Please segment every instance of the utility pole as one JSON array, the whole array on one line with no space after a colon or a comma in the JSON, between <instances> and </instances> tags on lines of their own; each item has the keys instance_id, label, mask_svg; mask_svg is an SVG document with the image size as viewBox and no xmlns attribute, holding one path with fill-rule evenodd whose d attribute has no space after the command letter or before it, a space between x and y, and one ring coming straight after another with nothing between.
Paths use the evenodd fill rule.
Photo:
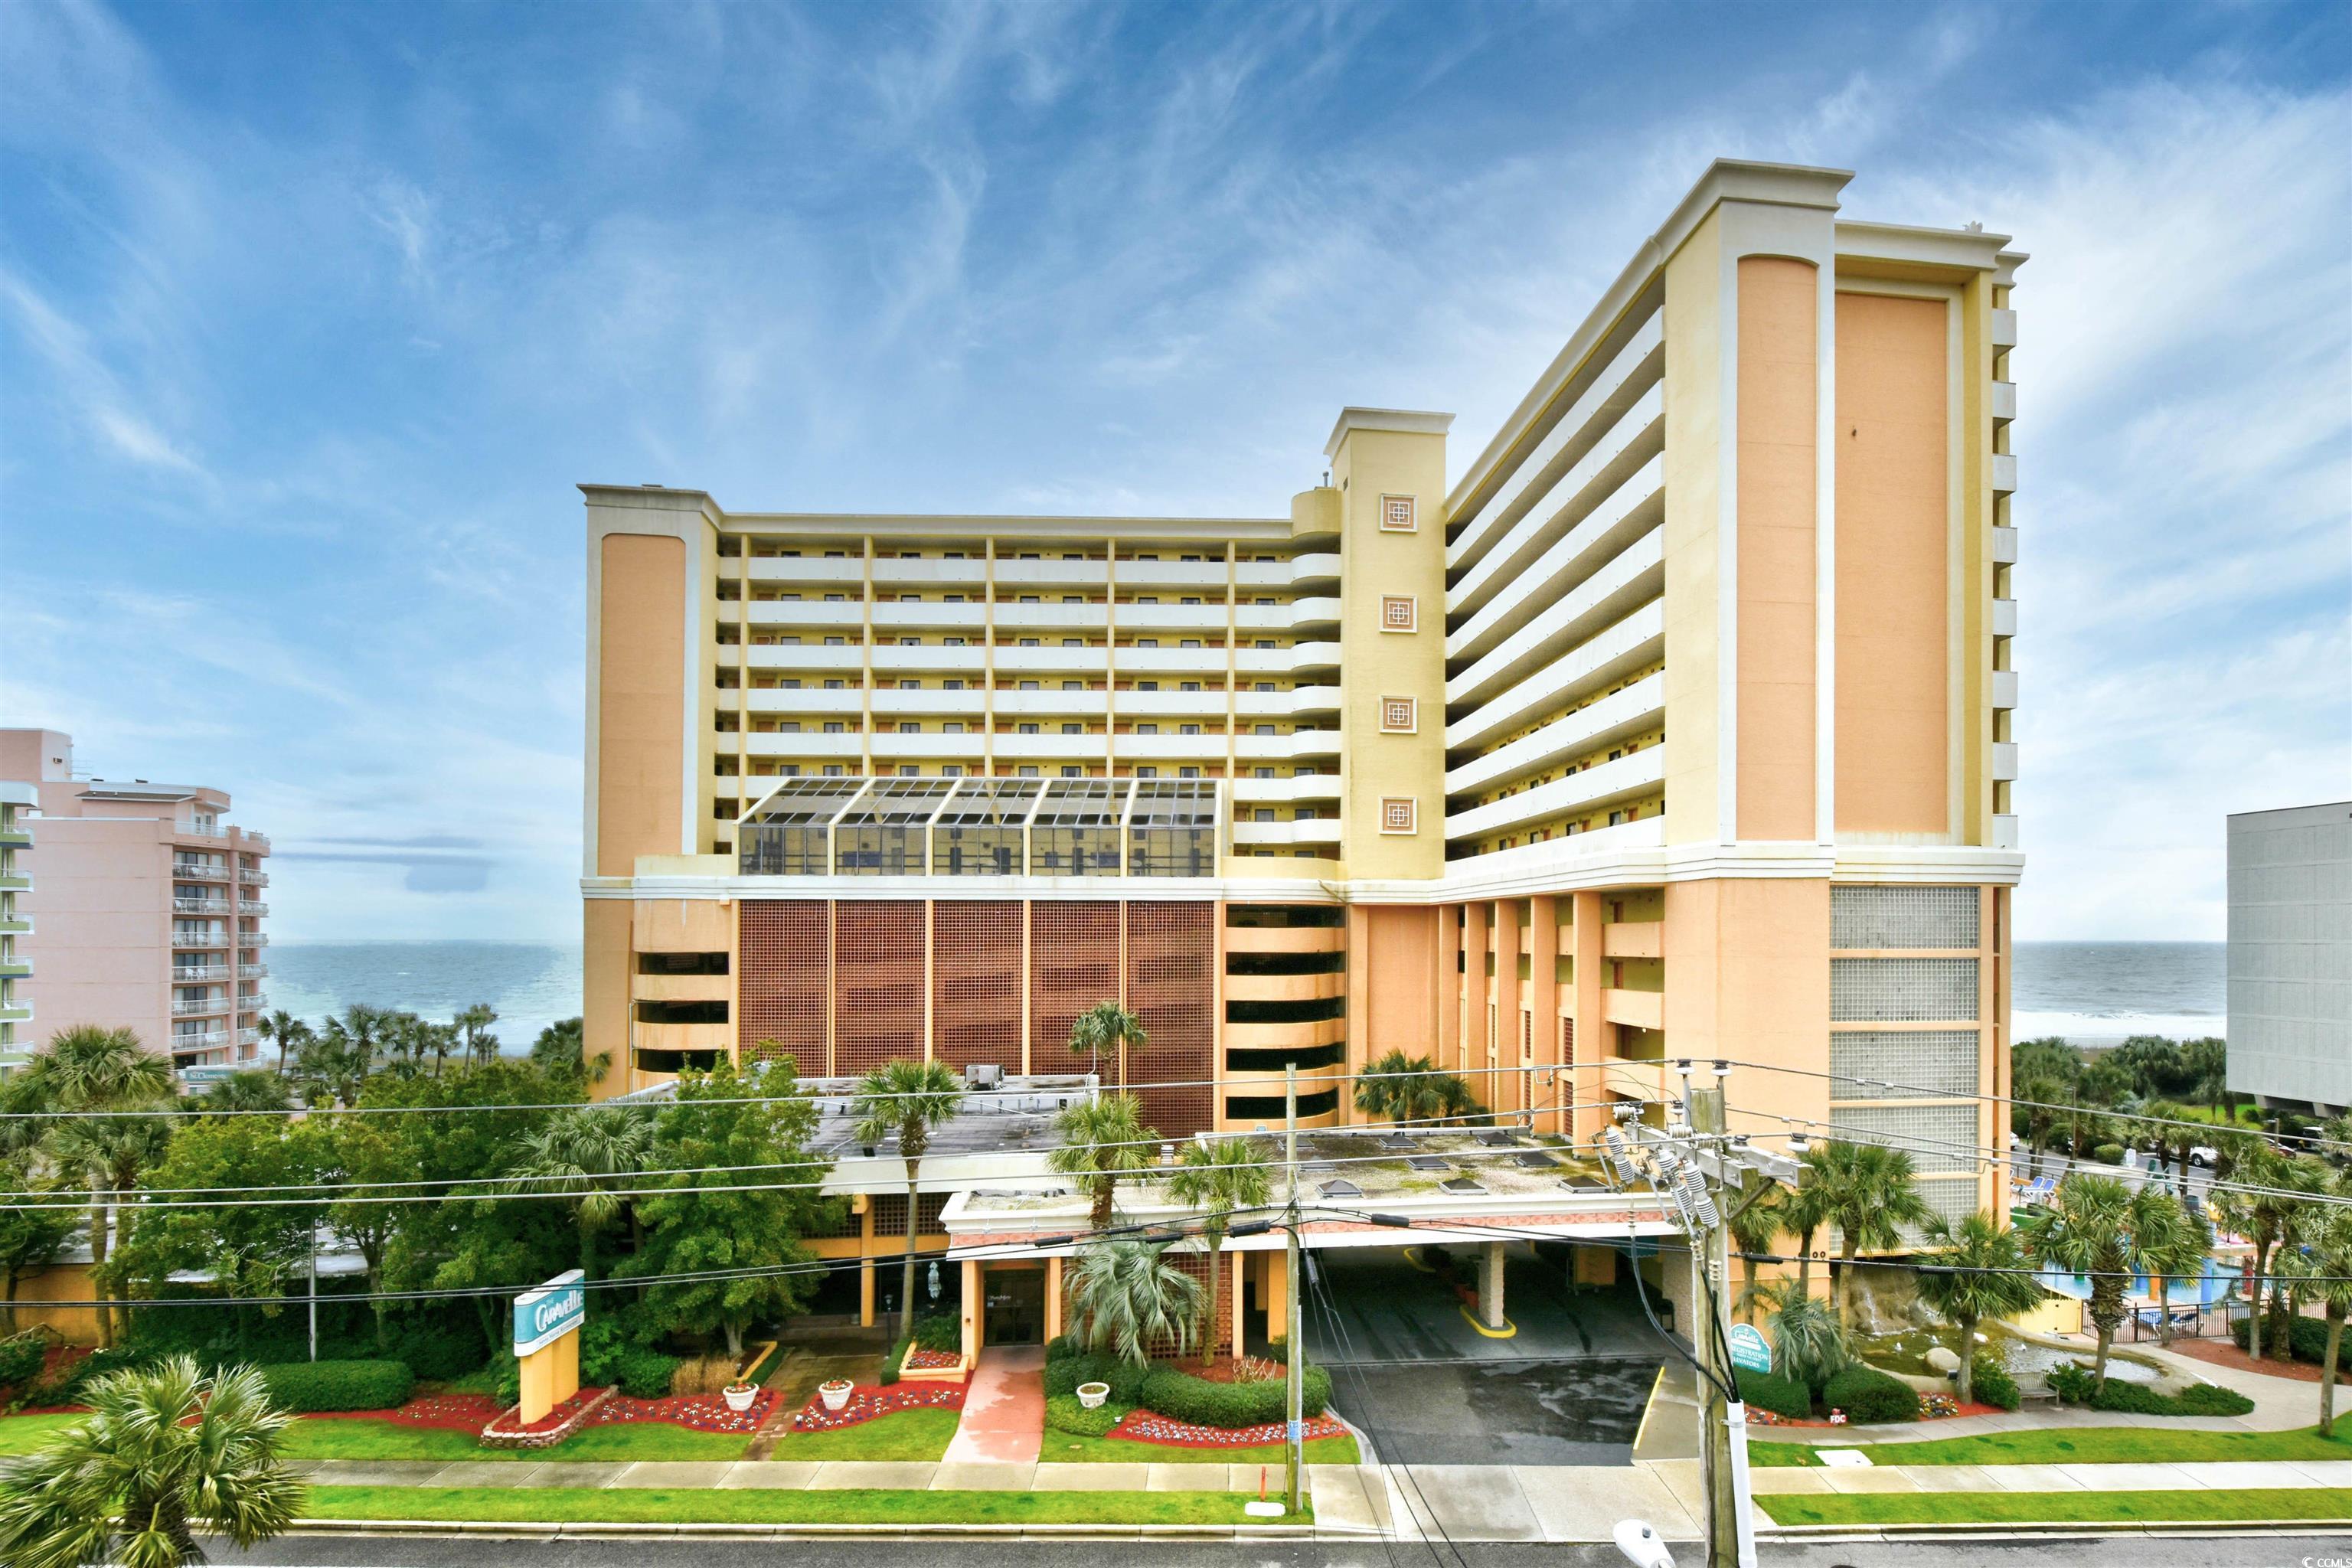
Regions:
<instances>
[{"instance_id":1,"label":"utility pole","mask_svg":"<svg viewBox=\"0 0 2352 1568\"><path fill-rule=\"evenodd\" d=\"M1303 1348L1300 1318L1302 1252L1299 1231L1300 1215L1298 1190L1297 1075L1296 1063L1285 1064L1286 1163L1287 1172L1286 1303L1286 1495L1288 1514L1296 1519L1302 1510L1303 1449Z\"/></svg>"},{"instance_id":2,"label":"utility pole","mask_svg":"<svg viewBox=\"0 0 2352 1568\"><path fill-rule=\"evenodd\" d=\"M317 1273L319 1241L319 1223L315 1218L311 1228L308 1271L309 1357L314 1363L317 1360Z\"/></svg>"},{"instance_id":3,"label":"utility pole","mask_svg":"<svg viewBox=\"0 0 2352 1568\"><path fill-rule=\"evenodd\" d=\"M1753 1544L1743 1541L1745 1475L1745 1404L1725 1401L1711 1380L1702 1377L1700 1389L1703 1472L1709 1514L1708 1568L1754 1568ZM1720 1076L1715 1087L1687 1091L1689 1122L1699 1141L1714 1142L1718 1176L1717 1223L1706 1231L1700 1300L1711 1319L1714 1300L1727 1299L1729 1220L1732 1213L1731 1194L1720 1178L1728 1170L1727 1107ZM1700 1364L1727 1381L1736 1378L1736 1368L1717 1365L1711 1320L1698 1335ZM1735 1446L1733 1426L1740 1427Z\"/></svg>"}]
</instances>

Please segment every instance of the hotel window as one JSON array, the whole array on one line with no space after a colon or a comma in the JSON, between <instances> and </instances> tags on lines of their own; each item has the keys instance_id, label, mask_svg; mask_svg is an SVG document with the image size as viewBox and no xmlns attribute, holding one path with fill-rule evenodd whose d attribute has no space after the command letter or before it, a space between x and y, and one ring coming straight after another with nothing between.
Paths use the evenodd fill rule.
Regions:
<instances>
[{"instance_id":1,"label":"hotel window","mask_svg":"<svg viewBox=\"0 0 2352 1568\"><path fill-rule=\"evenodd\" d=\"M1064 680L1061 689L1066 691L1080 691L1086 689L1085 682L1075 680Z\"/></svg>"},{"instance_id":2,"label":"hotel window","mask_svg":"<svg viewBox=\"0 0 2352 1568\"><path fill-rule=\"evenodd\" d=\"M1411 697L1383 696L1381 704L1381 725L1383 732L1411 734L1416 730L1416 700Z\"/></svg>"},{"instance_id":3,"label":"hotel window","mask_svg":"<svg viewBox=\"0 0 2352 1568\"><path fill-rule=\"evenodd\" d=\"M1183 648L1198 649L1202 646L1201 640L1197 638L1184 638L1180 640L1179 647Z\"/></svg>"},{"instance_id":4,"label":"hotel window","mask_svg":"<svg viewBox=\"0 0 2352 1568\"><path fill-rule=\"evenodd\" d=\"M942 690L961 690L965 689L965 681L960 678L943 679L941 685ZM919 689L921 685L920 679L909 679L900 683L907 689Z\"/></svg>"},{"instance_id":5,"label":"hotel window","mask_svg":"<svg viewBox=\"0 0 2352 1568\"><path fill-rule=\"evenodd\" d=\"M1192 779L1200 777L1200 769L1196 766L1180 766L1178 777L1185 779Z\"/></svg>"},{"instance_id":6,"label":"hotel window","mask_svg":"<svg viewBox=\"0 0 2352 1568\"><path fill-rule=\"evenodd\" d=\"M1156 595L1138 595L1132 602L1139 605L1157 605L1160 602Z\"/></svg>"},{"instance_id":7,"label":"hotel window","mask_svg":"<svg viewBox=\"0 0 2352 1568\"><path fill-rule=\"evenodd\" d=\"M1023 680L1018 683L1018 689L1025 691L1041 689L1041 682L1034 680Z\"/></svg>"},{"instance_id":8,"label":"hotel window","mask_svg":"<svg viewBox=\"0 0 2352 1568\"><path fill-rule=\"evenodd\" d=\"M953 604L961 604L966 602L966 595L960 593L943 595L940 602Z\"/></svg>"},{"instance_id":9,"label":"hotel window","mask_svg":"<svg viewBox=\"0 0 2352 1568\"><path fill-rule=\"evenodd\" d=\"M1061 647L1083 647L1087 646L1084 638L1068 637L1063 639ZM1036 646L1035 639L1024 639L1024 646Z\"/></svg>"},{"instance_id":10,"label":"hotel window","mask_svg":"<svg viewBox=\"0 0 2352 1568\"><path fill-rule=\"evenodd\" d=\"M1139 680L1135 685L1135 689L1140 692L1157 692L1160 689L1159 681L1153 680Z\"/></svg>"},{"instance_id":11,"label":"hotel window","mask_svg":"<svg viewBox=\"0 0 2352 1568\"><path fill-rule=\"evenodd\" d=\"M1180 725L1178 733L1181 735L1197 735L1201 733L1201 726L1196 723L1184 723Z\"/></svg>"},{"instance_id":12,"label":"hotel window","mask_svg":"<svg viewBox=\"0 0 2352 1568\"><path fill-rule=\"evenodd\" d=\"M1156 648L1160 646L1157 638L1137 638L1132 642L1131 646L1137 648Z\"/></svg>"},{"instance_id":13,"label":"hotel window","mask_svg":"<svg viewBox=\"0 0 2352 1568\"><path fill-rule=\"evenodd\" d=\"M942 733L954 734L961 734L965 732L966 727L962 721L950 721L942 724L941 728Z\"/></svg>"},{"instance_id":14,"label":"hotel window","mask_svg":"<svg viewBox=\"0 0 2352 1568\"><path fill-rule=\"evenodd\" d=\"M1159 771L1157 766L1140 766L1136 769L1136 775L1139 778L1158 778Z\"/></svg>"},{"instance_id":15,"label":"hotel window","mask_svg":"<svg viewBox=\"0 0 2352 1568\"><path fill-rule=\"evenodd\" d=\"M1382 595L1381 628L1384 631L1413 633L1417 627L1416 599L1411 595Z\"/></svg>"},{"instance_id":16,"label":"hotel window","mask_svg":"<svg viewBox=\"0 0 2352 1568\"><path fill-rule=\"evenodd\" d=\"M1262 779L1272 779L1277 776L1276 769L1270 766L1259 766L1254 769L1254 776Z\"/></svg>"},{"instance_id":17,"label":"hotel window","mask_svg":"<svg viewBox=\"0 0 2352 1568\"><path fill-rule=\"evenodd\" d=\"M967 645L967 639L962 637L944 637L941 640L941 646L960 647Z\"/></svg>"},{"instance_id":18,"label":"hotel window","mask_svg":"<svg viewBox=\"0 0 2352 1568\"><path fill-rule=\"evenodd\" d=\"M1254 733L1260 736L1272 736L1277 732L1276 725L1270 724L1258 724L1254 727Z\"/></svg>"},{"instance_id":19,"label":"hotel window","mask_svg":"<svg viewBox=\"0 0 2352 1568\"><path fill-rule=\"evenodd\" d=\"M1082 766L1072 764L1066 764L1062 767L1061 773L1063 777L1069 778L1083 777L1086 772Z\"/></svg>"},{"instance_id":20,"label":"hotel window","mask_svg":"<svg viewBox=\"0 0 2352 1568\"><path fill-rule=\"evenodd\" d=\"M836 636L827 636L824 637L822 646L831 647L846 646L846 637Z\"/></svg>"},{"instance_id":21,"label":"hotel window","mask_svg":"<svg viewBox=\"0 0 2352 1568\"><path fill-rule=\"evenodd\" d=\"M824 721L822 732L830 734L845 732L845 725L841 721Z\"/></svg>"},{"instance_id":22,"label":"hotel window","mask_svg":"<svg viewBox=\"0 0 2352 1568\"><path fill-rule=\"evenodd\" d=\"M1030 778L1039 777L1039 769L1034 764L1025 764L1019 766L1016 770L1016 776Z\"/></svg>"},{"instance_id":23,"label":"hotel window","mask_svg":"<svg viewBox=\"0 0 2352 1568\"><path fill-rule=\"evenodd\" d=\"M1041 603L1040 595L1024 595L1019 597L1019 604L1036 604Z\"/></svg>"},{"instance_id":24,"label":"hotel window","mask_svg":"<svg viewBox=\"0 0 2352 1568\"><path fill-rule=\"evenodd\" d=\"M1417 527L1415 498L1411 496L1383 495L1381 500L1381 529L1387 531L1413 531Z\"/></svg>"},{"instance_id":25,"label":"hotel window","mask_svg":"<svg viewBox=\"0 0 2352 1568\"><path fill-rule=\"evenodd\" d=\"M1180 605L1196 606L1202 604L1202 599L1197 596L1184 596L1180 598Z\"/></svg>"},{"instance_id":26,"label":"hotel window","mask_svg":"<svg viewBox=\"0 0 2352 1568\"><path fill-rule=\"evenodd\" d=\"M834 603L846 602L846 595L842 594L825 594L824 597L824 602Z\"/></svg>"},{"instance_id":27,"label":"hotel window","mask_svg":"<svg viewBox=\"0 0 2352 1568\"><path fill-rule=\"evenodd\" d=\"M959 777L962 775L964 770L961 764L945 764L942 769L942 775L949 777Z\"/></svg>"},{"instance_id":28,"label":"hotel window","mask_svg":"<svg viewBox=\"0 0 2352 1568\"><path fill-rule=\"evenodd\" d=\"M1157 723L1141 723L1135 726L1135 733L1141 735L1156 735L1160 732Z\"/></svg>"},{"instance_id":29,"label":"hotel window","mask_svg":"<svg viewBox=\"0 0 2352 1568\"><path fill-rule=\"evenodd\" d=\"M1040 732L1039 725L1034 722L1024 722L1017 725L1016 732L1024 735L1034 735Z\"/></svg>"},{"instance_id":30,"label":"hotel window","mask_svg":"<svg viewBox=\"0 0 2352 1568\"><path fill-rule=\"evenodd\" d=\"M1024 637L1017 640L1017 646L1023 647L1037 647L1042 646L1041 640L1034 637Z\"/></svg>"},{"instance_id":31,"label":"hotel window","mask_svg":"<svg viewBox=\"0 0 2352 1568\"><path fill-rule=\"evenodd\" d=\"M845 768L843 764L824 764L823 773L824 776L843 776L845 773Z\"/></svg>"},{"instance_id":32,"label":"hotel window","mask_svg":"<svg viewBox=\"0 0 2352 1568\"><path fill-rule=\"evenodd\" d=\"M1069 722L1064 722L1061 727L1061 732L1066 735L1076 734L1084 734L1085 727L1082 723Z\"/></svg>"},{"instance_id":33,"label":"hotel window","mask_svg":"<svg viewBox=\"0 0 2352 1568\"><path fill-rule=\"evenodd\" d=\"M1416 832L1416 801L1411 797L1382 797L1380 805L1380 832L1391 835L1409 835Z\"/></svg>"},{"instance_id":34,"label":"hotel window","mask_svg":"<svg viewBox=\"0 0 2352 1568\"><path fill-rule=\"evenodd\" d=\"M1254 810L1253 820L1259 823L1273 823L1277 819L1275 809L1268 807L1258 807Z\"/></svg>"}]
</instances>

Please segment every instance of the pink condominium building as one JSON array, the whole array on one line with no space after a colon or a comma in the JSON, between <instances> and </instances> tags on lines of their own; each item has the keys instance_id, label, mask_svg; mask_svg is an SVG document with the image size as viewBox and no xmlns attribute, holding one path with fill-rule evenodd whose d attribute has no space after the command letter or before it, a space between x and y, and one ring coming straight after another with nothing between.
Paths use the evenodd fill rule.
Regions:
<instances>
[{"instance_id":1,"label":"pink condominium building","mask_svg":"<svg viewBox=\"0 0 2352 1568\"><path fill-rule=\"evenodd\" d=\"M260 1058L258 1022L265 1006L268 837L226 823L230 796L218 788L75 777L70 736L43 730L0 730L0 784L30 786L35 812L28 844L16 851L15 952L26 972L14 981L16 999L31 1015L16 1027L19 1050L66 1026L86 1023L131 1029L196 1080Z\"/></svg>"}]
</instances>

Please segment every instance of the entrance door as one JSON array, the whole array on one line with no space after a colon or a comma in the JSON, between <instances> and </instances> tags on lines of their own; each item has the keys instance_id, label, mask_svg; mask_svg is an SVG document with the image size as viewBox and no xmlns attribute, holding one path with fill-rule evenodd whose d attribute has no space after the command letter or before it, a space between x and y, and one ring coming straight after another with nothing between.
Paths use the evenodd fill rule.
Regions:
<instances>
[{"instance_id":1,"label":"entrance door","mask_svg":"<svg viewBox=\"0 0 2352 1568\"><path fill-rule=\"evenodd\" d=\"M985 1269L982 1277L985 1294L985 1343L989 1345L1031 1345L1043 1343L1045 1317L1045 1269Z\"/></svg>"}]
</instances>

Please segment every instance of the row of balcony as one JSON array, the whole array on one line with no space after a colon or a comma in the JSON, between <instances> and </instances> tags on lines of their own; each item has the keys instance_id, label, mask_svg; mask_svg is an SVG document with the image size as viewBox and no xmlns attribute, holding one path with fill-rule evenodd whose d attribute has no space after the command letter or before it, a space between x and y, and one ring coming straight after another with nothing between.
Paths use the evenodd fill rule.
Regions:
<instances>
[{"instance_id":1,"label":"row of balcony","mask_svg":"<svg viewBox=\"0 0 2352 1568\"><path fill-rule=\"evenodd\" d=\"M1034 587L1169 586L1222 590L1227 583L1227 566L1222 557L1194 562L1125 558L1076 560L1030 558L1000 552L993 570L1000 596ZM880 588L939 586L981 588L986 584L990 563L976 552L964 558L877 558L871 563L872 580ZM860 556L751 556L744 558L740 574L750 582L824 584L863 584L868 565ZM1284 560L1234 562L1232 579L1241 589L1290 588L1339 578L1342 562L1337 552L1312 552Z\"/></svg>"},{"instance_id":2,"label":"row of balcony","mask_svg":"<svg viewBox=\"0 0 2352 1568\"><path fill-rule=\"evenodd\" d=\"M1070 647L997 646L992 650L978 645L877 644L869 648L854 640L837 644L720 645L716 650L717 663L782 671L855 671L870 666L881 673L962 673L974 676L992 664L1000 676L1068 674L1202 675L1225 669L1229 656L1222 641L1197 647L1141 647L1129 645ZM1318 641L1275 648L1234 647L1229 658L1242 677L1294 675L1303 671L1338 668L1343 655L1337 641Z\"/></svg>"},{"instance_id":3,"label":"row of balcony","mask_svg":"<svg viewBox=\"0 0 2352 1568\"><path fill-rule=\"evenodd\" d=\"M1475 792L1544 771L1611 743L1659 727L1664 722L1664 679L1662 671L1554 721L1507 744L1471 759L1447 772L1444 783L1449 796Z\"/></svg>"},{"instance_id":4,"label":"row of balcony","mask_svg":"<svg viewBox=\"0 0 2352 1568\"><path fill-rule=\"evenodd\" d=\"M1228 753L1228 738L1221 727L1200 734L1025 734L999 729L992 739L976 730L959 734L842 731L752 732L742 736L744 752L753 757L849 759L870 755L880 760L978 759L990 751L999 759L1034 760L1186 760L1222 761ZM1318 729L1275 735L1237 734L1231 738L1232 754L1245 761L1274 761L1339 753L1339 731Z\"/></svg>"},{"instance_id":5,"label":"row of balcony","mask_svg":"<svg viewBox=\"0 0 2352 1568\"><path fill-rule=\"evenodd\" d=\"M877 688L870 693L872 711L879 715L961 716L975 720L993 710L1003 730L1006 719L1069 717L1110 720L1140 717L1171 717L1222 723L1228 700L1220 670L1198 690L1020 689L1001 684L992 692L973 685L953 690L936 688ZM752 714L797 715L845 715L861 713L868 705L868 695L859 684L837 687L755 688L719 693L719 708L738 707ZM1336 711L1341 702L1339 687L1318 684L1274 693L1238 689L1232 693L1234 711L1243 719L1288 717L1295 714Z\"/></svg>"},{"instance_id":6,"label":"row of balcony","mask_svg":"<svg viewBox=\"0 0 2352 1568\"><path fill-rule=\"evenodd\" d=\"M868 623L883 631L940 629L978 632L992 625L1002 633L1029 631L1104 631L1113 626L1123 631L1171 631L1222 634L1229 624L1244 632L1271 632L1338 622L1341 602L1335 597L1314 597L1279 605L1236 604L1229 608L1223 601L1192 605L1119 603L1109 614L1102 603L995 602L898 601L866 604L854 600L777 600L720 601L719 618L757 627L856 628Z\"/></svg>"},{"instance_id":7,"label":"row of balcony","mask_svg":"<svg viewBox=\"0 0 2352 1568\"><path fill-rule=\"evenodd\" d=\"M1445 829L1448 839L1478 838L1551 817L1602 809L1655 793L1664 782L1665 747L1655 745L1489 803L1448 814Z\"/></svg>"}]
</instances>

